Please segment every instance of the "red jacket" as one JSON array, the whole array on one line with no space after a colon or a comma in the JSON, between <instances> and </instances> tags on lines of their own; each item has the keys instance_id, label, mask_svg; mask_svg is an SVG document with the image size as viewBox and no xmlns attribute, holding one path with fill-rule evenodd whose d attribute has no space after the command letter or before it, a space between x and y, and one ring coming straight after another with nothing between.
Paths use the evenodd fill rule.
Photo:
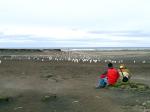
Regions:
<instances>
[{"instance_id":1,"label":"red jacket","mask_svg":"<svg viewBox=\"0 0 150 112\"><path fill-rule=\"evenodd\" d=\"M119 75L118 71L114 68L109 68L107 71L108 84L110 85L114 85L117 81L119 77Z\"/></svg>"}]
</instances>

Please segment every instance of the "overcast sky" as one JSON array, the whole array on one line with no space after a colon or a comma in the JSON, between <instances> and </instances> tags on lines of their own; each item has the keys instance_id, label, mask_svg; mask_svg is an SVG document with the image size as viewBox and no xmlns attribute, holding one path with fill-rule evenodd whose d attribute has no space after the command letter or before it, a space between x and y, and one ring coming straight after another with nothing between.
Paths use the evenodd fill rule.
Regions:
<instances>
[{"instance_id":1,"label":"overcast sky","mask_svg":"<svg viewBox=\"0 0 150 112\"><path fill-rule=\"evenodd\" d=\"M150 47L150 0L0 0L0 48L8 48L43 47Z\"/></svg>"}]
</instances>

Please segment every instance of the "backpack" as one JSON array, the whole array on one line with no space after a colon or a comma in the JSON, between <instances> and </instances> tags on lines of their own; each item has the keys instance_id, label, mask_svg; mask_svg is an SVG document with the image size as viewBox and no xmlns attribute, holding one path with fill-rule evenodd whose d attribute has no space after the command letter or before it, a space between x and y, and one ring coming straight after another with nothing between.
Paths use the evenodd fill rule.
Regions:
<instances>
[{"instance_id":1,"label":"backpack","mask_svg":"<svg viewBox=\"0 0 150 112\"><path fill-rule=\"evenodd\" d=\"M128 82L129 79L126 77L124 75L122 81L124 82Z\"/></svg>"}]
</instances>

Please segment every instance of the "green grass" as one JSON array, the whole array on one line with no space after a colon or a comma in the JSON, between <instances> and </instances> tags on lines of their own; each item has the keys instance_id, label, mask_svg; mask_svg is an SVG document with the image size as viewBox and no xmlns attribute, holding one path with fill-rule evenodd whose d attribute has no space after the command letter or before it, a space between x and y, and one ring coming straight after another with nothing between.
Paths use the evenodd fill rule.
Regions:
<instances>
[{"instance_id":1,"label":"green grass","mask_svg":"<svg viewBox=\"0 0 150 112\"><path fill-rule=\"evenodd\" d=\"M118 88L130 90L144 91L145 91L150 89L148 85L140 83L132 82L122 82L120 81L118 82L114 85L113 86L109 86L109 87L114 88Z\"/></svg>"},{"instance_id":2,"label":"green grass","mask_svg":"<svg viewBox=\"0 0 150 112\"><path fill-rule=\"evenodd\" d=\"M11 98L7 96L0 96L0 102L7 101L5 102L9 102Z\"/></svg>"}]
</instances>

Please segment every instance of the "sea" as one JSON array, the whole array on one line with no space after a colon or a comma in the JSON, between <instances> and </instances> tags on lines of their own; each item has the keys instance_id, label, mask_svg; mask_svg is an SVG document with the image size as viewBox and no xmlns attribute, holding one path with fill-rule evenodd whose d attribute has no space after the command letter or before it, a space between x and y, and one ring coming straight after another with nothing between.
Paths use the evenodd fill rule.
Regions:
<instances>
[{"instance_id":1,"label":"sea","mask_svg":"<svg viewBox=\"0 0 150 112\"><path fill-rule=\"evenodd\" d=\"M132 50L133 52L133 50L138 51L136 50L142 51L140 50L150 51L150 47L28 47L24 48L0 48L0 50L3 49L26 49L30 50L35 49L33 50L39 49L37 50L41 49L39 50L44 50L53 49L51 50L56 49L60 49L62 51L128 51Z\"/></svg>"},{"instance_id":2,"label":"sea","mask_svg":"<svg viewBox=\"0 0 150 112\"><path fill-rule=\"evenodd\" d=\"M141 51L142 50L146 50L150 51L150 47L69 47L67 48L66 46L65 48L61 48L62 51L117 51L115 50L120 51L128 51L133 50L137 51L137 50Z\"/></svg>"}]
</instances>

